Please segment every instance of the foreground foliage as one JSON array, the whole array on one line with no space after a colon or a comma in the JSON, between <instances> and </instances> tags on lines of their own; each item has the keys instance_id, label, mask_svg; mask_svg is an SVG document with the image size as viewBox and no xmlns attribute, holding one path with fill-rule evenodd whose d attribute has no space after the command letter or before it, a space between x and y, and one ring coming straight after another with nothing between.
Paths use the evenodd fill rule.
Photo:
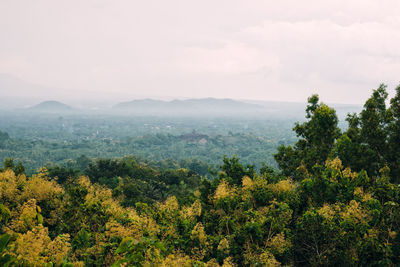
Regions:
<instances>
[{"instance_id":1,"label":"foreground foliage","mask_svg":"<svg viewBox=\"0 0 400 267\"><path fill-rule=\"evenodd\" d=\"M242 172L248 171L232 158L229 163L223 166L218 177L212 181L203 180L199 190L194 192L192 201L181 205L175 196L170 196L164 201L149 204L137 202L135 207L122 207L120 196L114 199L112 189L92 183L86 176L78 177L65 187L60 186L56 181L48 177L45 169L30 178L23 174L15 175L13 170L7 169L0 173L1 217L2 236L0 246L2 264L10 263L18 265L40 265L51 264L57 266L72 264L78 266L122 265L145 266L157 265L164 266L233 266L326 265L330 266L363 265L396 265L400 263L399 252L400 187L389 182L388 172L383 168L380 178L370 179L365 172L356 173L344 167L339 159L328 161L323 165L314 165L314 173L305 172L301 182L272 175L260 176L254 173L251 178ZM240 182L227 176L229 171L233 177L244 175Z\"/></svg>"}]
</instances>

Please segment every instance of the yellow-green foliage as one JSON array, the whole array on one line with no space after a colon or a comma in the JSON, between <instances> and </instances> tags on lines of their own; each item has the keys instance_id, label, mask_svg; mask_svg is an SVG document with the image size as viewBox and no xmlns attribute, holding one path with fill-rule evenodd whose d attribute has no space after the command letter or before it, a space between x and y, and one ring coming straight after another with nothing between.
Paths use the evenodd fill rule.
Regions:
<instances>
[{"instance_id":1,"label":"yellow-green foliage","mask_svg":"<svg viewBox=\"0 0 400 267\"><path fill-rule=\"evenodd\" d=\"M204 230L204 228L201 222L200 222L196 224L191 233L191 234L190 238L193 240L198 240L201 245L205 245L207 240L207 236Z\"/></svg>"},{"instance_id":2,"label":"yellow-green foliage","mask_svg":"<svg viewBox=\"0 0 400 267\"><path fill-rule=\"evenodd\" d=\"M66 259L68 254L71 251L70 238L68 234L58 236L53 240L49 237L47 228L40 225L23 234L19 234L16 239L10 252L14 256L22 263L35 266L42 266L46 263L50 262L59 265Z\"/></svg>"},{"instance_id":3,"label":"yellow-green foliage","mask_svg":"<svg viewBox=\"0 0 400 267\"><path fill-rule=\"evenodd\" d=\"M351 200L349 204L344 207L346 208L342 211L341 216L346 220L351 220L355 222L356 223L365 223L366 221L369 217L368 211L362 208L362 207L359 202L355 200Z\"/></svg>"},{"instance_id":4,"label":"yellow-green foliage","mask_svg":"<svg viewBox=\"0 0 400 267\"><path fill-rule=\"evenodd\" d=\"M38 175L34 175L33 177L28 179L25 183L21 195L21 200L26 201L24 200L35 199L39 202L44 201L52 201L59 195L63 193L63 190L60 185L58 185L56 181L49 181L45 179L45 177Z\"/></svg>"},{"instance_id":5,"label":"yellow-green foliage","mask_svg":"<svg viewBox=\"0 0 400 267\"><path fill-rule=\"evenodd\" d=\"M0 173L0 199L6 204L11 204L19 201L19 196L20 192L18 189L19 186L24 184L26 178L24 174L17 176L15 174L11 169L8 169Z\"/></svg>"},{"instance_id":6,"label":"yellow-green foliage","mask_svg":"<svg viewBox=\"0 0 400 267\"><path fill-rule=\"evenodd\" d=\"M189 267L193 266L193 261L189 256L181 254L170 254L161 262L159 266L162 267Z\"/></svg>"},{"instance_id":7,"label":"yellow-green foliage","mask_svg":"<svg viewBox=\"0 0 400 267\"><path fill-rule=\"evenodd\" d=\"M23 233L29 230L38 225L43 223L42 217L40 213L41 209L37 204L35 199L31 199L26 202L21 206L13 211L13 217L10 223L4 230L14 232Z\"/></svg>"},{"instance_id":8,"label":"yellow-green foliage","mask_svg":"<svg viewBox=\"0 0 400 267\"><path fill-rule=\"evenodd\" d=\"M231 186L229 184L226 180L223 179L219 184L215 192L214 198L216 201L225 198L231 198L235 192L237 190Z\"/></svg>"},{"instance_id":9,"label":"yellow-green foliage","mask_svg":"<svg viewBox=\"0 0 400 267\"><path fill-rule=\"evenodd\" d=\"M64 187L48 177L46 168L31 177L16 175L10 169L0 172L0 190L2 207L6 218L2 222L1 234L6 233L11 237L1 256L6 255L14 260L16 265L35 266L62 266L65 262L78 266L172 266L207 266L211 267L248 266L289 266L298 265L302 262L312 266L334 265L339 266L357 266L366 264L365 258L375 254L378 259L373 265L395 266L400 260L396 254L400 249L398 221L400 217L400 187L380 178L369 179L344 167L340 159L336 158L314 167L318 172L305 169L303 180L299 181L279 176L266 178L256 175L251 177L244 175L242 179L233 182L226 175L213 181L206 180L203 185L183 200L175 196L164 197L164 201L152 203L137 203L136 207L126 207L121 204L123 193L92 182L88 177L80 176Z\"/></svg>"}]
</instances>

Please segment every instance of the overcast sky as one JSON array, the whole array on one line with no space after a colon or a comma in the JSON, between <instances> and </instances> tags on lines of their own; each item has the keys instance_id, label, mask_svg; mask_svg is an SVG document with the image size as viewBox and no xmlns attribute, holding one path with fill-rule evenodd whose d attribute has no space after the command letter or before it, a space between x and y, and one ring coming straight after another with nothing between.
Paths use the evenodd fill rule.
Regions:
<instances>
[{"instance_id":1,"label":"overcast sky","mask_svg":"<svg viewBox=\"0 0 400 267\"><path fill-rule=\"evenodd\" d=\"M363 103L370 94L380 83L387 83L391 91L400 81L400 0L333 0L278 1L258 0L142 0L0 0L0 73L10 74L28 82L59 89L59 95L74 89L83 95L110 96L121 99L147 97L208 97L267 100L304 101L313 93L318 93L325 102L348 103ZM0 96L12 94L1 87Z\"/></svg>"}]
</instances>

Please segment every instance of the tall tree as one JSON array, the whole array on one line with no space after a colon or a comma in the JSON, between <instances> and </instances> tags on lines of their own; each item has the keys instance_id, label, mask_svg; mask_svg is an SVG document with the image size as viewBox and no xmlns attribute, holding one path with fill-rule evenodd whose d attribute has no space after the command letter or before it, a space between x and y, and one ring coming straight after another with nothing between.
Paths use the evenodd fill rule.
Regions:
<instances>
[{"instance_id":1,"label":"tall tree","mask_svg":"<svg viewBox=\"0 0 400 267\"><path fill-rule=\"evenodd\" d=\"M389 111L389 113L391 120L388 131L388 155L389 165L393 179L396 183L400 183L400 84L396 89L396 95L391 100L391 105Z\"/></svg>"},{"instance_id":2,"label":"tall tree","mask_svg":"<svg viewBox=\"0 0 400 267\"><path fill-rule=\"evenodd\" d=\"M364 105L364 108L359 115L355 114L349 115L347 119L349 126L348 130L338 139L335 148L336 155L342 160L344 165L350 167L355 170L359 171L363 169L367 171L370 176L375 176L379 175L379 170L385 166L388 162L388 140L391 117L391 112L386 107L386 102L388 95L385 84L381 84L378 89L374 90L371 96Z\"/></svg>"},{"instance_id":3,"label":"tall tree","mask_svg":"<svg viewBox=\"0 0 400 267\"><path fill-rule=\"evenodd\" d=\"M278 153L274 155L275 158L279 166L285 175L296 177L296 169L301 165L305 166L307 170L311 171L312 167L316 164L323 164L327 159L332 149L336 139L340 136L340 130L338 127L338 118L335 110L322 103L319 103L319 99L318 95L312 95L308 100L308 105L306 109L306 118L310 119L302 124L296 123L293 129L298 137L300 138L293 147L289 146L288 147L282 146L278 148Z\"/></svg>"},{"instance_id":4,"label":"tall tree","mask_svg":"<svg viewBox=\"0 0 400 267\"><path fill-rule=\"evenodd\" d=\"M386 91L386 85L381 84L379 88L373 91L372 95L366 102L364 106L364 110L360 114L361 130L360 132L363 143L367 144L369 149L373 151L374 160L366 164L372 164L375 168L375 173L371 173L375 175L377 171L384 166L385 162L385 156L387 153L387 147L386 142L388 133L387 129L388 121L388 113L386 109L386 105L385 101L387 100L388 94Z\"/></svg>"}]
</instances>

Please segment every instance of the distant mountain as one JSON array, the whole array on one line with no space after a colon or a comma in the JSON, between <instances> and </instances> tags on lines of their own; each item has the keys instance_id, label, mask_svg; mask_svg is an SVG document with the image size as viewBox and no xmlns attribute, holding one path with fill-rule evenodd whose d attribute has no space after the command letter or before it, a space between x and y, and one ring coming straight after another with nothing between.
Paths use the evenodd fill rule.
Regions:
<instances>
[{"instance_id":1,"label":"distant mountain","mask_svg":"<svg viewBox=\"0 0 400 267\"><path fill-rule=\"evenodd\" d=\"M126 102L122 102L117 104L112 108L117 109L130 109L147 108L152 107L154 108L167 107L170 102L158 100L148 99L142 99L140 100L134 100Z\"/></svg>"},{"instance_id":2,"label":"distant mountain","mask_svg":"<svg viewBox=\"0 0 400 267\"><path fill-rule=\"evenodd\" d=\"M59 112L72 111L73 109L72 107L60 102L56 101L46 101L39 103L39 104L29 108L29 110L37 111L42 112Z\"/></svg>"},{"instance_id":3,"label":"distant mountain","mask_svg":"<svg viewBox=\"0 0 400 267\"><path fill-rule=\"evenodd\" d=\"M204 99L195 99L179 100L165 101L149 99L135 100L127 102L123 102L118 104L113 107L115 110L133 113L159 115L221 115L244 114L257 112L261 112L265 109L261 106L256 104L246 103L230 99L202 98Z\"/></svg>"}]
</instances>

